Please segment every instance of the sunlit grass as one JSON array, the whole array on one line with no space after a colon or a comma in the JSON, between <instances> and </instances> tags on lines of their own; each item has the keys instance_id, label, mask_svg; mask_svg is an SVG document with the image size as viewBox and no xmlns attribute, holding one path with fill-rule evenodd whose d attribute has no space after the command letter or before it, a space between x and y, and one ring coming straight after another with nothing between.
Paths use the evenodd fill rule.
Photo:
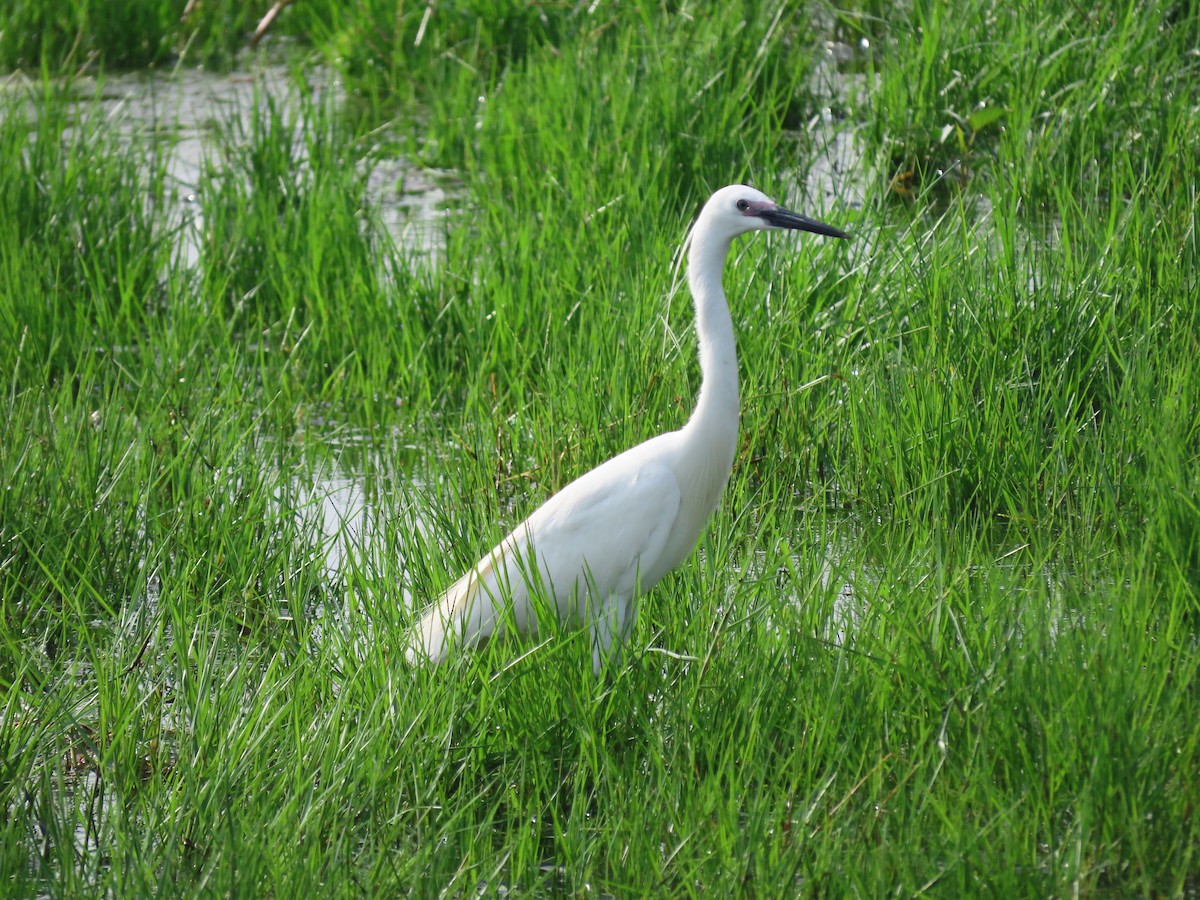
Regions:
<instances>
[{"instance_id":1,"label":"sunlit grass","mask_svg":"<svg viewBox=\"0 0 1200 900\"><path fill-rule=\"evenodd\" d=\"M1196 23L1185 7L1134 4L1115 14L1046 7L1040 19L983 2L955 13L864 4L825 19L785 5L748 3L703 16L652 7L489 5L439 5L413 50L424 7L375 2L329 9L296 3L278 24L342 65L344 96L299 56L292 91L217 114L191 217L182 215L168 178L169 130L120 131L51 76L0 98L0 348L5 430L0 446L0 873L14 896L532 892L637 895L1181 894L1198 888L1200 516L1195 68ZM845 244L775 234L742 243L726 276L742 358L743 429L730 490L694 557L649 595L626 661L596 682L585 638L563 630L414 672L402 660L408 596L425 603L549 494L609 455L686 420L698 381L689 297L676 286L673 256L709 189L745 178L854 234ZM372 163L395 146L460 178L436 260L392 244L368 185ZM857 129L866 199L859 207L800 183L830 122ZM334 535L313 486L337 477L356 483L364 524ZM847 35L873 44L850 55L837 99L815 87L835 75L821 41ZM3 41L35 41L26 21Z\"/></svg>"}]
</instances>

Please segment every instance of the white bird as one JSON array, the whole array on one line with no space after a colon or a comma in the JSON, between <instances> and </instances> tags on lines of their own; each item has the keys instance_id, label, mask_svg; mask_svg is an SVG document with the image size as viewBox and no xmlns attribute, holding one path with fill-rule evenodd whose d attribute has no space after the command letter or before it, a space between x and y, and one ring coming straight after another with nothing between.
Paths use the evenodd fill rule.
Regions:
<instances>
[{"instance_id":1,"label":"white bird","mask_svg":"<svg viewBox=\"0 0 1200 900\"><path fill-rule=\"evenodd\" d=\"M736 450L739 420L738 366L732 320L722 285L724 263L734 237L756 230L792 229L845 239L843 231L782 208L754 188L733 184L714 192L702 210L689 238L688 281L694 302L702 382L695 410L682 429L656 436L614 457L564 487L514 529L432 605L410 631L406 656L410 663L443 661L457 648L472 647L512 626L521 631L537 631L537 610L556 610L560 619L590 628L594 672L599 677L614 640L619 648L628 640L636 623L638 594L649 590L693 550L729 479Z\"/></svg>"}]
</instances>

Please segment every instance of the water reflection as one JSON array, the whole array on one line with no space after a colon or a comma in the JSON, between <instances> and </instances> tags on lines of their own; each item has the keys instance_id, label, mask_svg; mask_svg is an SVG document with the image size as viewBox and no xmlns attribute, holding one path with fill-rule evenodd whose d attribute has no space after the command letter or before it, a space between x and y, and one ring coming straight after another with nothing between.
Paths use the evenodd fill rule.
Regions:
<instances>
[{"instance_id":1,"label":"water reflection","mask_svg":"<svg viewBox=\"0 0 1200 900\"><path fill-rule=\"evenodd\" d=\"M314 535L327 584L343 583L351 567L379 572L383 567L383 513L378 504L372 503L363 477L340 469L319 473L309 483L297 485L299 499L297 514L305 530ZM411 600L411 593L403 586L398 586L403 603L407 606Z\"/></svg>"}]
</instances>

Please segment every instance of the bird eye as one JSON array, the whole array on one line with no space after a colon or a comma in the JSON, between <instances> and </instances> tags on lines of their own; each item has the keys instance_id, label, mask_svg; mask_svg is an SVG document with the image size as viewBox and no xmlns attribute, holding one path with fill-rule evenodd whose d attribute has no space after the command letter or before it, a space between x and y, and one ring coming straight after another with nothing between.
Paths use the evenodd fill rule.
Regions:
<instances>
[{"instance_id":1,"label":"bird eye","mask_svg":"<svg viewBox=\"0 0 1200 900\"><path fill-rule=\"evenodd\" d=\"M738 200L736 204L736 208L740 211L745 212L749 209L750 204L747 200L743 198Z\"/></svg>"}]
</instances>

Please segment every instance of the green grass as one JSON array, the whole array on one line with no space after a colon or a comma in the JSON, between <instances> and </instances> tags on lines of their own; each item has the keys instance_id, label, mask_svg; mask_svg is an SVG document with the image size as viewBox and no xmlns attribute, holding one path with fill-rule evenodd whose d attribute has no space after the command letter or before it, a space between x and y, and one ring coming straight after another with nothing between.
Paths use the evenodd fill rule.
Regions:
<instances>
[{"instance_id":1,"label":"green grass","mask_svg":"<svg viewBox=\"0 0 1200 900\"><path fill-rule=\"evenodd\" d=\"M3 25L0 29L0 68L71 75L88 71L171 67L179 63L227 69L242 49L271 4L240 3L235 0L205 0L191 4L186 0L122 0L111 4L94 0L70 0L49 5L30 0L7 0ZM268 33L286 38L291 36L293 18L284 16Z\"/></svg>"},{"instance_id":2,"label":"green grass","mask_svg":"<svg viewBox=\"0 0 1200 900\"><path fill-rule=\"evenodd\" d=\"M646 5L439 4L421 28L425 4L293 4L274 27L295 37L293 93L214 113L193 219L170 178L171 126L123 129L102 96L61 79L91 53L97 69L197 61L146 26L138 53L123 47L129 20L179 23L175 6L126 3L100 30L88 4L68 5L52 29L23 5L0 36L0 62L43 74L8 80L0 99L0 486L0 878L8 896L435 893L796 896L1186 895L1200 889L1200 407L1197 203L1197 15L1188 4L1135 3L1099 14L1057 1L1029 10L976 0L949 16L938 4L860 4L835 11L749 1L714 12ZM403 663L407 595L425 603L557 487L625 447L686 420L698 381L689 297L673 288L673 254L710 189L744 178L853 233L850 243L776 235L742 243L726 277L743 358L743 432L730 488L696 555L647 597L627 661L597 683L585 638L565 630L521 646L497 645L432 672ZM371 167L394 156L453 171L457 185L432 259L392 243L369 185ZM803 182L831 126L855 132L865 201L856 207ZM368 509L339 572L328 572L319 487L341 477L357 485ZM236 48L262 11L242 8L210 46ZM835 37L870 43L834 69L820 48Z\"/></svg>"}]
</instances>

